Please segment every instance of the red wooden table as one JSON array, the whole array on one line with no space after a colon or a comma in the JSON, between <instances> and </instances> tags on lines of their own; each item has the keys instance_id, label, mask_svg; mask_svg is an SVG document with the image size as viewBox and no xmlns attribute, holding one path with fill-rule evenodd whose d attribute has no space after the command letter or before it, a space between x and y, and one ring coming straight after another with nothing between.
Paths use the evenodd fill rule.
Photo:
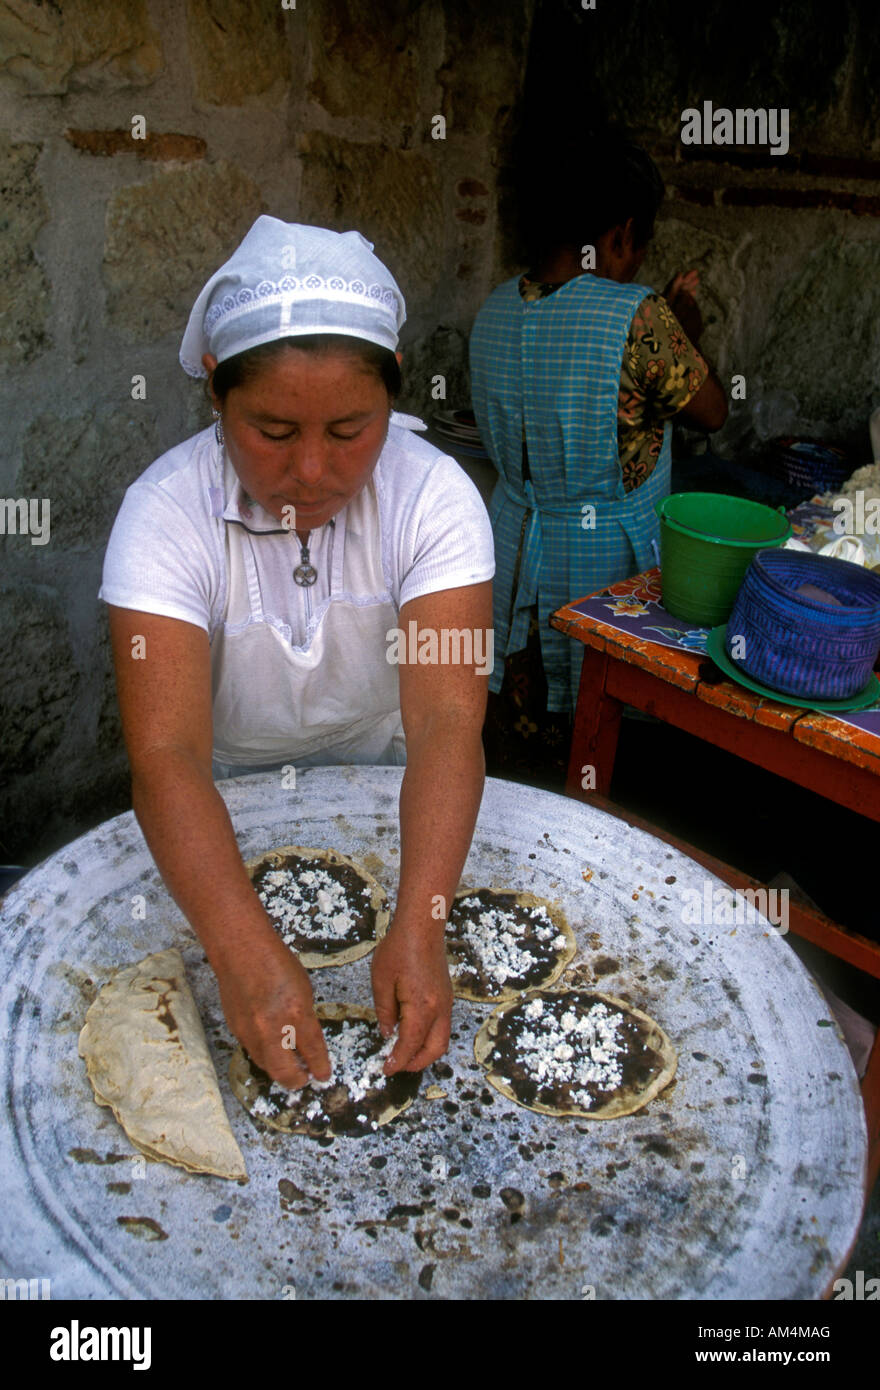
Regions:
<instances>
[{"instance_id":1,"label":"red wooden table","mask_svg":"<svg viewBox=\"0 0 880 1390\"><path fill-rule=\"evenodd\" d=\"M584 644L584 659L575 714L566 788L567 795L594 803L680 849L737 890L761 889L764 884L641 818L623 811L608 799L623 707L628 704L880 823L880 738L828 715L774 702L725 679L715 684L701 678L700 667L707 659L705 653L664 646L575 610L576 599L551 616L551 625ZM848 930L812 908L790 898L788 923L792 931L859 969L880 979L880 944ZM869 1191L880 1170L880 1030L861 1083L868 1121L870 1152ZM602 590L625 599L637 589L656 592L657 569Z\"/></svg>"}]
</instances>

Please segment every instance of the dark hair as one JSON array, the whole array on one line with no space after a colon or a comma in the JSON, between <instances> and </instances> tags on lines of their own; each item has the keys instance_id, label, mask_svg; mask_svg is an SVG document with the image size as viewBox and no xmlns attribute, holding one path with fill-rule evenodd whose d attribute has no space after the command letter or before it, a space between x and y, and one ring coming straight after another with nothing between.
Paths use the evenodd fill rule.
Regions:
<instances>
[{"instance_id":1,"label":"dark hair","mask_svg":"<svg viewBox=\"0 0 880 1390\"><path fill-rule=\"evenodd\" d=\"M636 250L646 246L653 233L655 218L665 192L662 176L650 156L640 147L622 138L600 139L585 150L572 142L532 155L527 154L518 175L519 220L525 250L533 262L560 249L595 243L605 232L633 218L633 239Z\"/></svg>"},{"instance_id":2,"label":"dark hair","mask_svg":"<svg viewBox=\"0 0 880 1390\"><path fill-rule=\"evenodd\" d=\"M316 355L344 352L356 357L379 377L392 400L400 394L402 382L399 363L392 350L366 340L338 334L314 334L277 339L245 350L219 363L213 374L212 385L215 396L222 401L230 391L245 384L259 374L262 367L278 358L290 348Z\"/></svg>"}]
</instances>

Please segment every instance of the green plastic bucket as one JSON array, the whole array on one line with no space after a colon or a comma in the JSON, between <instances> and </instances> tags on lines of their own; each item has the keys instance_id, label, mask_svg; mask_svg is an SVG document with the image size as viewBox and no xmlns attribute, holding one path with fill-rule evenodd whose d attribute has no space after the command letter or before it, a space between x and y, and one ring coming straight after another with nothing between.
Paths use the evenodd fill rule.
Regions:
<instances>
[{"instance_id":1,"label":"green plastic bucket","mask_svg":"<svg viewBox=\"0 0 880 1390\"><path fill-rule=\"evenodd\" d=\"M783 545L791 535L791 526L783 512L755 502L721 494L695 492L671 494L655 505L660 522L662 603L669 613L700 626L713 627L727 621L753 555L759 550Z\"/></svg>"}]
</instances>

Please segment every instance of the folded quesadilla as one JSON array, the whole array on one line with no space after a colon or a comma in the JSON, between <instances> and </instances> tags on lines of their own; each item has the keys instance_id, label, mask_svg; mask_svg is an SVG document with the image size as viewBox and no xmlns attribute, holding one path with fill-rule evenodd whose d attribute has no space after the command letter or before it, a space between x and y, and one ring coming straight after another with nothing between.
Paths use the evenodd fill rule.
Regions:
<instances>
[{"instance_id":1,"label":"folded quesadilla","mask_svg":"<svg viewBox=\"0 0 880 1390\"><path fill-rule=\"evenodd\" d=\"M245 1163L227 1119L201 1020L186 978L182 955L173 947L117 971L90 1006L78 1043L98 1105L109 1106L134 1145L150 1158L170 1162L192 1172L203 1172L230 1179L247 1179Z\"/></svg>"}]
</instances>

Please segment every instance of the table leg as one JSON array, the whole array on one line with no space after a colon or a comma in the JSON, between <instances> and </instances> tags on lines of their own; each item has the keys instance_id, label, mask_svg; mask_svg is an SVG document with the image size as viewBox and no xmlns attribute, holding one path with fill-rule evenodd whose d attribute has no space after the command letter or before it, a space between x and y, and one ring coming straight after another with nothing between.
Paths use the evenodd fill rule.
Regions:
<instances>
[{"instance_id":1,"label":"table leg","mask_svg":"<svg viewBox=\"0 0 880 1390\"><path fill-rule=\"evenodd\" d=\"M606 681L610 663L607 653L585 646L577 703L574 716L571 747L565 794L585 801L593 790L607 797L610 788L618 740L623 704L606 692ZM585 769L592 769L592 779Z\"/></svg>"}]
</instances>

